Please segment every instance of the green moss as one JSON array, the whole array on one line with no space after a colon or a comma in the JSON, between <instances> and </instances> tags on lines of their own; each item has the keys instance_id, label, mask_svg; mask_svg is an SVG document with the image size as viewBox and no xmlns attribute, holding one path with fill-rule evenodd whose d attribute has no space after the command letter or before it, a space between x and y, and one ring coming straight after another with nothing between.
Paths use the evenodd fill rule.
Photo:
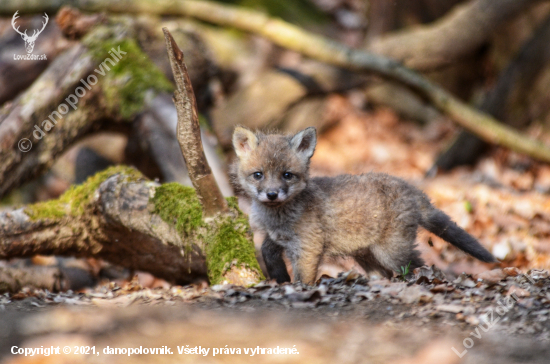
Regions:
<instances>
[{"instance_id":1,"label":"green moss","mask_svg":"<svg viewBox=\"0 0 550 364\"><path fill-rule=\"evenodd\" d=\"M164 184L156 188L154 197L152 199L154 206L153 212L158 215L166 222L175 226L179 234L183 237L187 237L191 235L195 229L205 225L202 216L202 207L197 197L194 189L190 187L180 185L179 183L174 182Z\"/></svg>"},{"instance_id":2,"label":"green moss","mask_svg":"<svg viewBox=\"0 0 550 364\"><path fill-rule=\"evenodd\" d=\"M233 197L226 197L227 202L230 209L237 213L239 217L244 216L244 214L240 210L238 206L238 201L237 197L231 196Z\"/></svg>"},{"instance_id":3,"label":"green moss","mask_svg":"<svg viewBox=\"0 0 550 364\"><path fill-rule=\"evenodd\" d=\"M233 263L239 265L243 264L259 273L260 279L264 279L262 272L255 255L255 248L253 243L247 216L238 208L238 201L235 196L226 198L233 217L226 217L221 219L216 222L215 227L207 237L207 251L206 260L208 269L208 273L211 284L216 284L221 283L224 273L230 268Z\"/></svg>"},{"instance_id":4,"label":"green moss","mask_svg":"<svg viewBox=\"0 0 550 364\"><path fill-rule=\"evenodd\" d=\"M173 91L173 86L164 75L141 49L135 40L130 38L115 39L114 35L104 40L108 36L85 38L83 42L89 47L91 55L98 63L98 71L101 71L101 64L105 73L105 77L93 72L99 78L103 78L103 88L107 105L112 111L117 110L123 118L129 118L143 110L145 97L148 90L169 92ZM113 49L126 53L121 55L121 59L118 61L108 53ZM115 66L109 61L103 62L108 58L114 61Z\"/></svg>"},{"instance_id":5,"label":"green moss","mask_svg":"<svg viewBox=\"0 0 550 364\"><path fill-rule=\"evenodd\" d=\"M142 179L143 175L139 171L127 166L112 166L88 178L83 184L71 186L66 192L57 199L38 203L27 206L24 211L29 216L31 220L52 219L58 219L68 215L73 216L77 216L83 213L85 208L92 200L94 193L99 187L101 183L111 176L118 174L124 175L126 179L130 181Z\"/></svg>"},{"instance_id":6,"label":"green moss","mask_svg":"<svg viewBox=\"0 0 550 364\"><path fill-rule=\"evenodd\" d=\"M25 208L24 212L28 215L31 220L58 219L66 216L69 212L66 204L59 200L51 200L49 201L41 202L30 205Z\"/></svg>"},{"instance_id":7,"label":"green moss","mask_svg":"<svg viewBox=\"0 0 550 364\"><path fill-rule=\"evenodd\" d=\"M238 210L233 212L238 216L235 218L223 218L216 222L214 229L207 237L206 254L206 260L209 279L212 284L220 284L223 280L223 274L235 263L237 266L244 265L251 269L255 270L260 274L260 279L264 279L259 265L255 255L255 248L253 244L248 221L244 215Z\"/></svg>"},{"instance_id":8,"label":"green moss","mask_svg":"<svg viewBox=\"0 0 550 364\"><path fill-rule=\"evenodd\" d=\"M116 174L121 174L126 177L125 181L136 181L144 178L140 172L131 167L125 166L112 166L88 178L83 184L79 185L73 186L60 197L60 200L65 202L71 206L70 210L72 215L79 215L84 211L84 207L91 202L94 193L106 179Z\"/></svg>"},{"instance_id":9,"label":"green moss","mask_svg":"<svg viewBox=\"0 0 550 364\"><path fill-rule=\"evenodd\" d=\"M250 233L250 229L247 218L238 208L237 199L233 197L227 199L231 211L230 215L216 217L210 225L203 221L202 207L193 188L183 186L177 183L167 183L157 188L151 201L154 205L153 212L161 217L163 221L175 226L180 236L195 239L202 239L204 247L208 274L211 284L220 283L223 279L223 275L234 263L238 265L244 264L262 274L255 255L255 250Z\"/></svg>"}]
</instances>

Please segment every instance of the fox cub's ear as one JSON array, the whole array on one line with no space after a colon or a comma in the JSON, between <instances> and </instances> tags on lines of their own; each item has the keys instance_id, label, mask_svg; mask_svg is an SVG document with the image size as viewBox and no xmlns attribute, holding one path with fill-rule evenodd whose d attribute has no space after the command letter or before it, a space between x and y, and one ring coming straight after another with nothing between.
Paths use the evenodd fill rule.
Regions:
<instances>
[{"instance_id":1,"label":"fox cub's ear","mask_svg":"<svg viewBox=\"0 0 550 364\"><path fill-rule=\"evenodd\" d=\"M241 158L249 153L256 148L258 144L258 140L255 134L251 131L247 129L240 127L236 127L233 134L232 141L235 151L238 157Z\"/></svg>"},{"instance_id":2,"label":"fox cub's ear","mask_svg":"<svg viewBox=\"0 0 550 364\"><path fill-rule=\"evenodd\" d=\"M293 149L300 153L304 154L307 158L311 158L314 152L316 145L317 140L316 139L316 129L313 127L309 127L304 130L296 134L291 140L291 144Z\"/></svg>"}]
</instances>

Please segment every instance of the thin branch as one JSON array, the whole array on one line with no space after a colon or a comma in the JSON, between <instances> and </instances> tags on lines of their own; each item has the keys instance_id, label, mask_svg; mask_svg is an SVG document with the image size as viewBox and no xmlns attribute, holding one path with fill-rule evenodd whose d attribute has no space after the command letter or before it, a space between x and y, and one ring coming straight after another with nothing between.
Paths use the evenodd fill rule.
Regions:
<instances>
[{"instance_id":1,"label":"thin branch","mask_svg":"<svg viewBox=\"0 0 550 364\"><path fill-rule=\"evenodd\" d=\"M212 216L220 212L228 212L228 206L216 182L205 156L202 143L196 100L184 60L184 56L167 28L163 28L169 58L177 88L174 93L174 101L178 115L177 136L184 159L188 168L191 181L197 192L197 196L201 202L205 216Z\"/></svg>"},{"instance_id":2,"label":"thin branch","mask_svg":"<svg viewBox=\"0 0 550 364\"><path fill-rule=\"evenodd\" d=\"M106 10L114 12L160 14L190 16L216 24L232 27L264 36L276 44L321 61L357 72L370 72L399 82L415 90L426 98L436 107L460 125L474 133L487 142L503 146L545 162L550 162L550 148L541 142L528 137L501 123L489 115L473 108L456 98L442 88L432 83L417 73L393 60L350 47L322 36L316 35L281 20L272 18L262 13L237 7L222 5L207 1L135 0L122 0L114 2L103 0L73 0L72 5L88 11ZM8 0L0 9L0 13L6 13L18 7L23 12L51 9L60 6L58 0L42 0L38 6L35 1Z\"/></svg>"}]
</instances>

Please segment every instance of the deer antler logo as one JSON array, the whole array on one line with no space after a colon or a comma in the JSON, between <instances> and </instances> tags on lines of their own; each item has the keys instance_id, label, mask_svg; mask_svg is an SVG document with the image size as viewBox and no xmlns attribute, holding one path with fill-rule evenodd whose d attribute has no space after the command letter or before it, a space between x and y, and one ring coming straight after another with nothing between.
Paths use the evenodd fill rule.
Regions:
<instances>
[{"instance_id":1,"label":"deer antler logo","mask_svg":"<svg viewBox=\"0 0 550 364\"><path fill-rule=\"evenodd\" d=\"M41 30L38 31L34 29L32 37L27 35L27 31L26 29L23 33L19 31L19 25L16 29L16 25L15 23L17 18L19 18L17 10L12 19L12 26L15 31L20 34L25 42L25 45L27 53L32 53L34 48L35 42L39 34L43 31L47 24L49 19L47 14L45 12L45 22L43 22L43 26Z\"/></svg>"}]
</instances>

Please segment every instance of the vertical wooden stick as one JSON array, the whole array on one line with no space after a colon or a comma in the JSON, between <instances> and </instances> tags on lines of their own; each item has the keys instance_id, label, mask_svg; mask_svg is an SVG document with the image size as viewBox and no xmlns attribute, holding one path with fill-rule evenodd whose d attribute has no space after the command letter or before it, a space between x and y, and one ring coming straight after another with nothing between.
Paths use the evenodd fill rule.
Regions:
<instances>
[{"instance_id":1,"label":"vertical wooden stick","mask_svg":"<svg viewBox=\"0 0 550 364\"><path fill-rule=\"evenodd\" d=\"M202 145L196 100L184 60L184 56L167 28L163 28L169 58L176 85L174 96L174 101L178 116L177 129L177 138L189 171L189 175L198 197L203 207L204 216L209 217L221 212L228 212L227 203L216 182L206 159Z\"/></svg>"}]
</instances>

